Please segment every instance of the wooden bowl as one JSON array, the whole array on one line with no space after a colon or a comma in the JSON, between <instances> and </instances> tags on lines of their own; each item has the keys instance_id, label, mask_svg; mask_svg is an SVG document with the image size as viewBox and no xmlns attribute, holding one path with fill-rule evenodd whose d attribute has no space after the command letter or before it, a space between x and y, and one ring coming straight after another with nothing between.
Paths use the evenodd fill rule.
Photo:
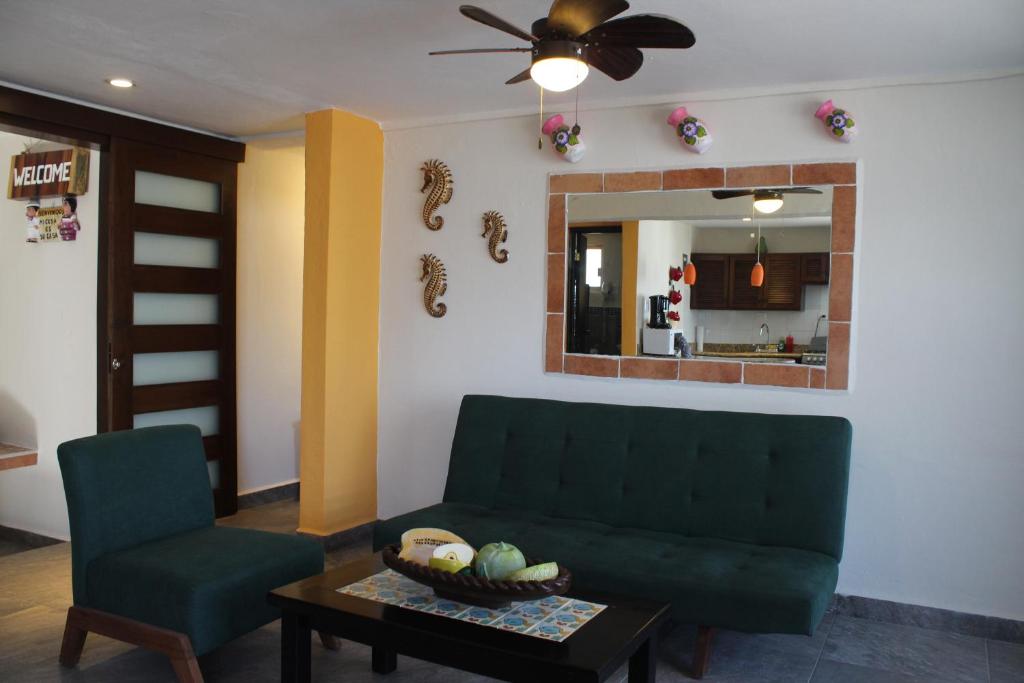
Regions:
<instances>
[{"instance_id":1,"label":"wooden bowl","mask_svg":"<svg viewBox=\"0 0 1024 683\"><path fill-rule=\"evenodd\" d=\"M417 582L431 587L438 597L468 604L492 608L506 607L513 601L527 601L565 594L571 587L572 573L559 563L559 576L545 581L496 581L469 575L450 573L399 558L400 546L390 545L382 550L383 563L393 570ZM528 566L543 563L539 560L528 560Z\"/></svg>"}]
</instances>

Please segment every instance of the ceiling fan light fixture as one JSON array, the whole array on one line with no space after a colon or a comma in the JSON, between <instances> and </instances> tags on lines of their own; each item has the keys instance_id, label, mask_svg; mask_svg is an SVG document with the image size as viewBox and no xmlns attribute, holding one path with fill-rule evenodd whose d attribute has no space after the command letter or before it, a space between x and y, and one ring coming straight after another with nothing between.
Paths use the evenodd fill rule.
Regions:
<instances>
[{"instance_id":1,"label":"ceiling fan light fixture","mask_svg":"<svg viewBox=\"0 0 1024 683\"><path fill-rule=\"evenodd\" d=\"M782 208L784 202L781 193L777 192L758 192L754 194L753 206L759 213L766 214L772 214Z\"/></svg>"},{"instance_id":2,"label":"ceiling fan light fixture","mask_svg":"<svg viewBox=\"0 0 1024 683\"><path fill-rule=\"evenodd\" d=\"M577 86L585 80L589 72L589 67L584 59L582 45L569 41L552 41L536 45L533 51L533 61L530 71L531 78L543 89L555 92L564 92Z\"/></svg>"}]
</instances>

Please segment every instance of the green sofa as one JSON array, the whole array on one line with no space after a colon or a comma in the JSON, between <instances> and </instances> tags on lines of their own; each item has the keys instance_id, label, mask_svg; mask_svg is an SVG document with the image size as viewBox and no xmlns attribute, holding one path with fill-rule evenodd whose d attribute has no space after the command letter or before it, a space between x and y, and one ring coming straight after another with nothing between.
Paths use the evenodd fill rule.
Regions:
<instances>
[{"instance_id":1,"label":"green sofa","mask_svg":"<svg viewBox=\"0 0 1024 683\"><path fill-rule=\"evenodd\" d=\"M580 589L627 594L670 602L675 619L701 626L704 662L694 662L699 674L704 665L712 626L742 631L812 634L825 613L836 586L843 544L852 427L844 418L703 411L470 395L462 400L442 503L377 523L373 547L400 542L401 532L414 527L440 527L460 535L473 545L502 540L518 545L527 555L562 562L574 572L574 585Z\"/></svg>"},{"instance_id":2,"label":"green sofa","mask_svg":"<svg viewBox=\"0 0 1024 683\"><path fill-rule=\"evenodd\" d=\"M323 572L324 554L320 544L308 538L248 529L215 526L212 494L200 430L188 424L109 433L62 443L57 450L69 512L74 606L70 609L61 654L62 664L77 664L87 632L96 632L166 653L183 681L202 680L195 657L280 617L280 613L265 600L268 590Z\"/></svg>"}]
</instances>

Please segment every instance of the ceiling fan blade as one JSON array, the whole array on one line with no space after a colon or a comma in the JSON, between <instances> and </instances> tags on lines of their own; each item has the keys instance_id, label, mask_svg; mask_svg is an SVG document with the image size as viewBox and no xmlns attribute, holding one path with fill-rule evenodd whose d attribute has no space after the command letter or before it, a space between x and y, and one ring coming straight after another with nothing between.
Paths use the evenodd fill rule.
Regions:
<instances>
[{"instance_id":1,"label":"ceiling fan blade","mask_svg":"<svg viewBox=\"0 0 1024 683\"><path fill-rule=\"evenodd\" d=\"M514 76L505 82L506 85L519 83L525 81L530 80L531 76L530 69L527 69Z\"/></svg>"},{"instance_id":2,"label":"ceiling fan blade","mask_svg":"<svg viewBox=\"0 0 1024 683\"><path fill-rule=\"evenodd\" d=\"M630 4L624 0L555 0L549 12L547 23L549 29L566 35L573 38L580 36L628 9Z\"/></svg>"},{"instance_id":3,"label":"ceiling fan blade","mask_svg":"<svg viewBox=\"0 0 1024 683\"><path fill-rule=\"evenodd\" d=\"M807 187L798 187L794 188L781 188L777 191L787 194L821 194L823 193L819 190Z\"/></svg>"},{"instance_id":4,"label":"ceiling fan blade","mask_svg":"<svg viewBox=\"0 0 1024 683\"><path fill-rule=\"evenodd\" d=\"M579 38L584 42L595 45L615 46L626 45L638 48L666 48L683 49L691 47L695 44L695 37L691 30L674 19L660 15L647 14L626 17L603 23Z\"/></svg>"},{"instance_id":5,"label":"ceiling fan blade","mask_svg":"<svg viewBox=\"0 0 1024 683\"><path fill-rule=\"evenodd\" d=\"M523 30L483 9L469 5L461 5L459 11L466 17L483 24L510 34L530 42L536 42L537 38Z\"/></svg>"},{"instance_id":6,"label":"ceiling fan blade","mask_svg":"<svg viewBox=\"0 0 1024 683\"><path fill-rule=\"evenodd\" d=\"M530 52L532 48L521 47L523 48L493 48L471 49L458 49L452 50L432 51L427 54L431 55L471 54L496 53L507 53Z\"/></svg>"},{"instance_id":7,"label":"ceiling fan blade","mask_svg":"<svg viewBox=\"0 0 1024 683\"><path fill-rule=\"evenodd\" d=\"M753 190L712 190L712 196L716 199L727 199L751 195L755 194Z\"/></svg>"},{"instance_id":8,"label":"ceiling fan blade","mask_svg":"<svg viewBox=\"0 0 1024 683\"><path fill-rule=\"evenodd\" d=\"M603 72L617 81L621 81L630 78L639 70L643 63L643 54L636 48L627 46L599 47L588 48L586 55L586 60L589 65Z\"/></svg>"}]
</instances>

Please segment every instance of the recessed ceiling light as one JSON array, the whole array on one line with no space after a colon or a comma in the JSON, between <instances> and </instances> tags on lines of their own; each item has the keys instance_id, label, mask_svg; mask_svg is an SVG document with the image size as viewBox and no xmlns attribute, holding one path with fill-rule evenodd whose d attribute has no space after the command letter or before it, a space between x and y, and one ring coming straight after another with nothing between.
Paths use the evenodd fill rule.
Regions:
<instances>
[{"instance_id":1,"label":"recessed ceiling light","mask_svg":"<svg viewBox=\"0 0 1024 683\"><path fill-rule=\"evenodd\" d=\"M125 78L112 78L107 80L107 81L111 86L119 88L130 88L135 86L134 82L129 79Z\"/></svg>"},{"instance_id":2,"label":"recessed ceiling light","mask_svg":"<svg viewBox=\"0 0 1024 683\"><path fill-rule=\"evenodd\" d=\"M743 217L742 220L744 222L751 222L753 218L749 217Z\"/></svg>"}]
</instances>

